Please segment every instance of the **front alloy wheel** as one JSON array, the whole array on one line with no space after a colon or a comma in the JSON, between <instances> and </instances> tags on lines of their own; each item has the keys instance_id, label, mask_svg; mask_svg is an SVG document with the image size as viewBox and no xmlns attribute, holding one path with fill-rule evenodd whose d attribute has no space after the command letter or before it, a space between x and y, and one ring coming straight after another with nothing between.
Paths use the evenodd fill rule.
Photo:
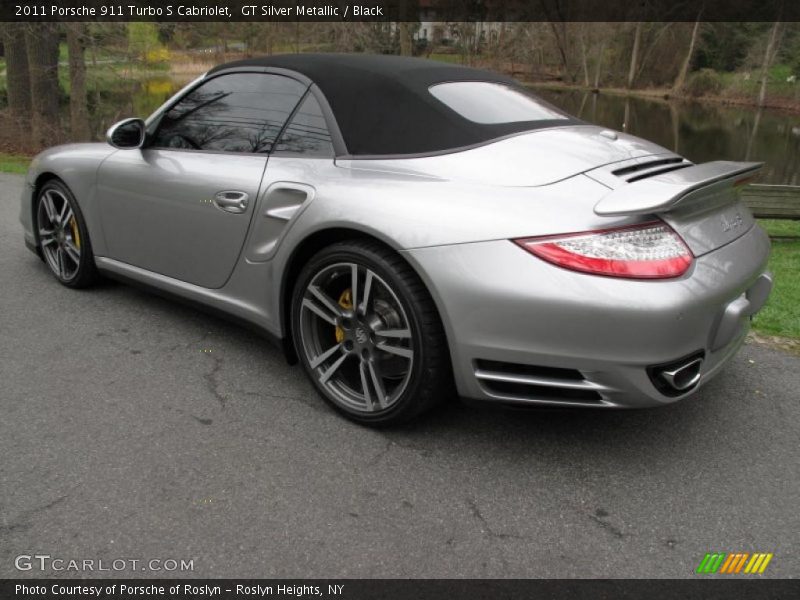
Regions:
<instances>
[{"instance_id":1,"label":"front alloy wheel","mask_svg":"<svg viewBox=\"0 0 800 600\"><path fill-rule=\"evenodd\" d=\"M332 246L314 257L302 272L295 290L293 309L293 333L297 350L313 383L327 401L351 419L368 424L390 424L412 417L446 394L445 386L449 367L441 324L430 297L416 276L400 258L377 244L366 242L350 242Z\"/></svg>"},{"instance_id":2,"label":"front alloy wheel","mask_svg":"<svg viewBox=\"0 0 800 600\"><path fill-rule=\"evenodd\" d=\"M96 273L91 246L82 215L68 188L58 180L51 180L45 184L39 192L36 216L38 239L42 257L56 278L62 283L70 287L84 287L94 281Z\"/></svg>"}]
</instances>

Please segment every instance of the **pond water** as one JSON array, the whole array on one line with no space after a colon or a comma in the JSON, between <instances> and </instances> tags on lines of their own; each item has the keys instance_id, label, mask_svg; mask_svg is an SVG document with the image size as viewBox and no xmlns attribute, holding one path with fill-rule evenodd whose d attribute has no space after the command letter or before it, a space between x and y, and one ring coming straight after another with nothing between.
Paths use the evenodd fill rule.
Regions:
<instances>
[{"instance_id":1,"label":"pond water","mask_svg":"<svg viewBox=\"0 0 800 600\"><path fill-rule=\"evenodd\" d=\"M715 160L762 161L766 164L759 182L766 183L800 185L800 115L764 109L760 112L753 108L627 97L570 90L557 91L537 89L536 93L553 104L586 121L642 137L659 144L697 163Z\"/></svg>"},{"instance_id":2,"label":"pond water","mask_svg":"<svg viewBox=\"0 0 800 600\"><path fill-rule=\"evenodd\" d=\"M767 183L800 185L800 116L778 111L695 103L626 97L570 90L537 89L536 93L557 106L586 121L646 138L686 157L694 162L717 160L739 160L762 161L767 163L761 181ZM146 117L191 78L177 80L166 75L143 80L123 82L105 94L95 115L100 132L116 120L131 115Z\"/></svg>"},{"instance_id":3,"label":"pond water","mask_svg":"<svg viewBox=\"0 0 800 600\"><path fill-rule=\"evenodd\" d=\"M93 126L96 136L101 136L109 126L121 119L132 116L146 118L183 86L194 77L174 78L166 74L162 76L151 77L143 80L122 78L107 85L99 91L94 91L90 88L88 92L90 111L94 120Z\"/></svg>"}]
</instances>

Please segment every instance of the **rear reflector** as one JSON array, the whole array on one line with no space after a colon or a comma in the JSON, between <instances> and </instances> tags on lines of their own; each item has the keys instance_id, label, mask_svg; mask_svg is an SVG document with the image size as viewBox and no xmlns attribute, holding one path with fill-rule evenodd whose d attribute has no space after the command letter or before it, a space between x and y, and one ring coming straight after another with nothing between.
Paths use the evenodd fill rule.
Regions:
<instances>
[{"instance_id":1,"label":"rear reflector","mask_svg":"<svg viewBox=\"0 0 800 600\"><path fill-rule=\"evenodd\" d=\"M677 277L686 272L693 260L691 252L678 234L662 222L658 221L633 226L553 236L518 239L513 241L529 252L546 261L567 269L606 276L640 279L660 279Z\"/></svg>"}]
</instances>

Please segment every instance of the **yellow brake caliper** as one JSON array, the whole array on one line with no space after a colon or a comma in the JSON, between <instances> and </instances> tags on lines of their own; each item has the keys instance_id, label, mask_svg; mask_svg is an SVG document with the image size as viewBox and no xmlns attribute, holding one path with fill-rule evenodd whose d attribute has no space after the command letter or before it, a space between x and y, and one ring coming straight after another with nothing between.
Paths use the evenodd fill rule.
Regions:
<instances>
[{"instance_id":1,"label":"yellow brake caliper","mask_svg":"<svg viewBox=\"0 0 800 600\"><path fill-rule=\"evenodd\" d=\"M76 218L73 216L70 221L70 226L72 234L73 239L77 248L80 249L81 245L79 231L77 224Z\"/></svg>"},{"instance_id":2,"label":"yellow brake caliper","mask_svg":"<svg viewBox=\"0 0 800 600\"><path fill-rule=\"evenodd\" d=\"M352 303L351 290L350 288L346 288L341 294L338 300L338 304L345 310L351 310L353 307ZM341 327L337 326L335 330L335 335L337 343L341 343L344 339L345 336L344 331Z\"/></svg>"}]
</instances>

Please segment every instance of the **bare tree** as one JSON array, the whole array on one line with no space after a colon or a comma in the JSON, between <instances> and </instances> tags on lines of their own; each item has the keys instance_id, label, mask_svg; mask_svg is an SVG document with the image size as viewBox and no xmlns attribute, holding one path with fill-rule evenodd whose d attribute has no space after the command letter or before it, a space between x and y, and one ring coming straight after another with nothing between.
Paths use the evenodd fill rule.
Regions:
<instances>
[{"instance_id":1,"label":"bare tree","mask_svg":"<svg viewBox=\"0 0 800 600\"><path fill-rule=\"evenodd\" d=\"M66 24L67 42L69 58L70 98L70 129L72 141L87 141L91 138L87 102L85 53L86 41L85 37L86 27L84 23L72 22Z\"/></svg>"},{"instance_id":2,"label":"bare tree","mask_svg":"<svg viewBox=\"0 0 800 600\"><path fill-rule=\"evenodd\" d=\"M659 24L657 27L651 28L650 35L641 41L639 53L640 56L638 68L634 81L639 81L643 74L647 65L649 64L649 59L652 53L660 44L661 39L666 33L672 29L673 23L668 22ZM651 66L650 70L654 72L657 70ZM654 35L651 31L655 31Z\"/></svg>"},{"instance_id":3,"label":"bare tree","mask_svg":"<svg viewBox=\"0 0 800 600\"><path fill-rule=\"evenodd\" d=\"M606 42L604 38L600 43L596 58L595 71L593 90L599 91L599 87L601 71L602 66L606 48Z\"/></svg>"},{"instance_id":4,"label":"bare tree","mask_svg":"<svg viewBox=\"0 0 800 600\"><path fill-rule=\"evenodd\" d=\"M672 86L673 93L679 93L685 84L686 80L693 56L700 26L700 13L698 16L694 24L687 54L683 62L680 70Z\"/></svg>"},{"instance_id":5,"label":"bare tree","mask_svg":"<svg viewBox=\"0 0 800 600\"><path fill-rule=\"evenodd\" d=\"M479 22L455 22L450 24L451 31L455 34L460 55L463 63L469 65L473 64L475 57L480 53L481 40L481 36L483 29L483 23Z\"/></svg>"},{"instance_id":6,"label":"bare tree","mask_svg":"<svg viewBox=\"0 0 800 600\"><path fill-rule=\"evenodd\" d=\"M627 80L627 88L631 89L633 86L636 78L638 61L641 43L642 27L643 23L640 21L636 21L634 29L634 39L630 62L629 70Z\"/></svg>"},{"instance_id":7,"label":"bare tree","mask_svg":"<svg viewBox=\"0 0 800 600\"><path fill-rule=\"evenodd\" d=\"M520 48L519 60L528 63L530 71L530 75L534 78L538 78L543 67L544 61L543 37L542 32L544 25L543 23L521 23L516 25L514 29L517 41L508 48Z\"/></svg>"},{"instance_id":8,"label":"bare tree","mask_svg":"<svg viewBox=\"0 0 800 600\"><path fill-rule=\"evenodd\" d=\"M587 51L587 46L585 33L582 29L579 33L579 37L581 49L581 54L582 64L584 79L584 86L589 88L590 82Z\"/></svg>"},{"instance_id":9,"label":"bare tree","mask_svg":"<svg viewBox=\"0 0 800 600\"><path fill-rule=\"evenodd\" d=\"M400 55L405 56L413 56L413 31L412 24L408 22L411 14L411 2L407 1L401 1L399 7L399 13L400 21L398 25L398 33L399 39Z\"/></svg>"},{"instance_id":10,"label":"bare tree","mask_svg":"<svg viewBox=\"0 0 800 600\"><path fill-rule=\"evenodd\" d=\"M32 115L32 142L38 147L52 145L54 141L60 141L61 131L59 115L58 52L59 41L57 24L48 22L27 23L25 39L29 63Z\"/></svg>"},{"instance_id":11,"label":"bare tree","mask_svg":"<svg viewBox=\"0 0 800 600\"><path fill-rule=\"evenodd\" d=\"M564 77L573 80L570 71L568 55L570 50L569 47L567 23L563 21L555 22L550 20L549 24L551 29L562 68Z\"/></svg>"},{"instance_id":12,"label":"bare tree","mask_svg":"<svg viewBox=\"0 0 800 600\"><path fill-rule=\"evenodd\" d=\"M614 25L607 23L593 22L591 23L570 23L576 32L580 46L581 58L581 66L583 73L583 82L585 87L589 88L598 89L604 59L607 46L610 40L615 38ZM594 74L592 78L591 72L593 68Z\"/></svg>"},{"instance_id":13,"label":"bare tree","mask_svg":"<svg viewBox=\"0 0 800 600\"><path fill-rule=\"evenodd\" d=\"M343 31L339 48L357 52L384 53L397 53L394 49L395 36L393 34L393 23L376 21L374 22L357 22L342 24L347 27Z\"/></svg>"},{"instance_id":14,"label":"bare tree","mask_svg":"<svg viewBox=\"0 0 800 600\"><path fill-rule=\"evenodd\" d=\"M779 36L781 29L781 21L775 21L771 29L762 64L761 75L761 82L758 100L758 106L763 108L765 101L768 76L769 69L777 53L779 44Z\"/></svg>"},{"instance_id":15,"label":"bare tree","mask_svg":"<svg viewBox=\"0 0 800 600\"><path fill-rule=\"evenodd\" d=\"M406 21L399 22L399 30L400 54L403 56L413 56L413 41L411 24Z\"/></svg>"},{"instance_id":16,"label":"bare tree","mask_svg":"<svg viewBox=\"0 0 800 600\"><path fill-rule=\"evenodd\" d=\"M9 112L19 132L28 131L31 113L31 97L29 68L27 51L25 43L24 24L14 24L8 23L3 27L2 38L5 51L7 96Z\"/></svg>"}]
</instances>

